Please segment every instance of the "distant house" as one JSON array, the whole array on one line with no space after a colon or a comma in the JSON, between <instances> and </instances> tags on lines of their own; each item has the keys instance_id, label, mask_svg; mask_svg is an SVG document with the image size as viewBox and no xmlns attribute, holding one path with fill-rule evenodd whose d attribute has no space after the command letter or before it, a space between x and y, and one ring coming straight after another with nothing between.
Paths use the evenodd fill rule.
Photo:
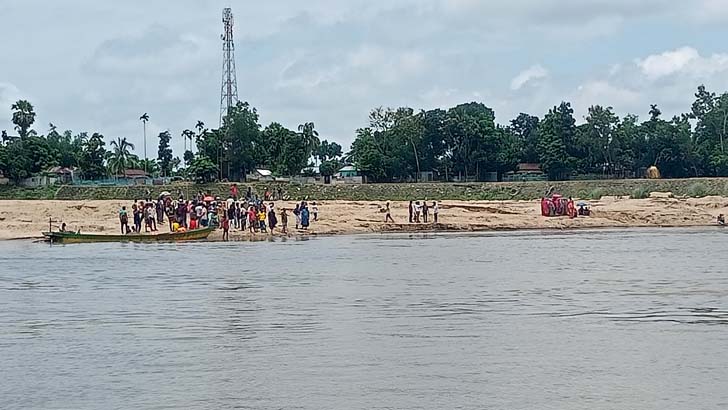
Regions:
<instances>
[{"instance_id":1,"label":"distant house","mask_svg":"<svg viewBox=\"0 0 728 410\"><path fill-rule=\"evenodd\" d=\"M545 180L546 176L541 168L541 164L535 163L519 163L516 171L507 173L504 177L504 181L522 181Z\"/></svg>"},{"instance_id":2,"label":"distant house","mask_svg":"<svg viewBox=\"0 0 728 410\"><path fill-rule=\"evenodd\" d=\"M261 181L274 181L275 179L273 175L272 171L265 169L256 169L251 173L247 175L247 179Z\"/></svg>"},{"instance_id":3,"label":"distant house","mask_svg":"<svg viewBox=\"0 0 728 410\"><path fill-rule=\"evenodd\" d=\"M144 185L151 181L151 175L146 172L142 169L127 169L120 175L116 175L116 179L120 181L135 185Z\"/></svg>"},{"instance_id":4,"label":"distant house","mask_svg":"<svg viewBox=\"0 0 728 410\"><path fill-rule=\"evenodd\" d=\"M73 183L74 179L75 170L73 168L56 166L58 167L53 167L45 171L45 174L55 179L55 183L65 184L69 184Z\"/></svg>"},{"instance_id":5,"label":"distant house","mask_svg":"<svg viewBox=\"0 0 728 410\"><path fill-rule=\"evenodd\" d=\"M520 163L517 167L517 173L538 174L543 174L543 172L541 168L541 164L537 163Z\"/></svg>"},{"instance_id":6,"label":"distant house","mask_svg":"<svg viewBox=\"0 0 728 410\"><path fill-rule=\"evenodd\" d=\"M362 184L366 182L365 178L361 175L359 171L356 167L351 165L348 165L343 167L334 175L335 179L329 182L336 184Z\"/></svg>"},{"instance_id":7,"label":"distant house","mask_svg":"<svg viewBox=\"0 0 728 410\"><path fill-rule=\"evenodd\" d=\"M357 168L352 165L349 165L342 167L339 171L336 176L342 178L350 178L359 176L359 172Z\"/></svg>"},{"instance_id":8,"label":"distant house","mask_svg":"<svg viewBox=\"0 0 728 410\"><path fill-rule=\"evenodd\" d=\"M149 178L150 176L147 172L142 169L128 169L124 171L123 175L120 175L116 177L131 179L144 178Z\"/></svg>"}]
</instances>

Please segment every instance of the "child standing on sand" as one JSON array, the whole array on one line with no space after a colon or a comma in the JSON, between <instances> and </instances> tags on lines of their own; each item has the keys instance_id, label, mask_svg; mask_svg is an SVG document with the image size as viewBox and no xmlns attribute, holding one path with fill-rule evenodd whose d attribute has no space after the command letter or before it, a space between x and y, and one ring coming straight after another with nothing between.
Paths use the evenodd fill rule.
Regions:
<instances>
[{"instance_id":1,"label":"child standing on sand","mask_svg":"<svg viewBox=\"0 0 728 410\"><path fill-rule=\"evenodd\" d=\"M266 220L266 214L264 208L265 207L261 207L257 215L259 224L259 228L262 234L263 233L267 233Z\"/></svg>"},{"instance_id":2,"label":"child standing on sand","mask_svg":"<svg viewBox=\"0 0 728 410\"><path fill-rule=\"evenodd\" d=\"M229 219L225 216L223 216L222 224L223 232L223 241L228 241L229 239L229 235L230 223Z\"/></svg>"},{"instance_id":3,"label":"child standing on sand","mask_svg":"<svg viewBox=\"0 0 728 410\"><path fill-rule=\"evenodd\" d=\"M313 214L313 221L316 222L318 221L318 207L316 202L314 202L313 201L311 210Z\"/></svg>"},{"instance_id":4,"label":"child standing on sand","mask_svg":"<svg viewBox=\"0 0 728 410\"><path fill-rule=\"evenodd\" d=\"M281 221L282 231L283 235L288 233L287 228L288 220L288 216L287 212L285 208L284 207L281 211Z\"/></svg>"}]
</instances>

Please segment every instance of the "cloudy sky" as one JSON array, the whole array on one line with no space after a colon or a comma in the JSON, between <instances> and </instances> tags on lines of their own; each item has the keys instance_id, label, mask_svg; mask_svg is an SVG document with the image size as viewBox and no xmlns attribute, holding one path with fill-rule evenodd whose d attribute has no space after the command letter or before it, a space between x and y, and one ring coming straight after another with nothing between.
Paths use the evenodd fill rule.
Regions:
<instances>
[{"instance_id":1,"label":"cloudy sky","mask_svg":"<svg viewBox=\"0 0 728 410\"><path fill-rule=\"evenodd\" d=\"M86 0L0 0L0 56L0 129L10 129L10 104L19 98L30 99L38 114L35 129L44 134L50 121L62 129L103 133L108 139L127 136L141 152L142 128L137 118L146 111L151 117L149 134L170 129L177 156L182 152L181 130L193 127L198 118L213 127L218 123L221 70L221 8L232 6L236 21L237 68L240 97L259 109L263 125L276 120L291 128L303 122L314 121L323 137L349 145L357 128L365 125L369 109L379 106L445 107L476 100L495 108L499 123L506 123L521 111L541 116L561 100L571 100L580 119L590 104L612 105L618 113L647 114L650 102L659 104L665 114L673 114L689 110L695 88L702 83L715 91L728 91L728 0L390 0L386 1L280 0L270 2L199 0L112 1ZM149 152L156 152L156 143L149 142Z\"/></svg>"}]
</instances>

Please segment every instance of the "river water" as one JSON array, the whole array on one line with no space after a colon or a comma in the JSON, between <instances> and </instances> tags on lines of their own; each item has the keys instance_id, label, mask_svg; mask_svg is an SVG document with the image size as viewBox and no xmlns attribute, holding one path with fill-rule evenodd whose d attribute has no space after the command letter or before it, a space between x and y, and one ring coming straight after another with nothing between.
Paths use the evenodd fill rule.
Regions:
<instances>
[{"instance_id":1,"label":"river water","mask_svg":"<svg viewBox=\"0 0 728 410\"><path fill-rule=\"evenodd\" d=\"M528 233L492 235L360 236L252 243L50 245L24 242L0 242L0 409L640 409L715 409L728 407L728 230L641 230L567 233Z\"/></svg>"}]
</instances>

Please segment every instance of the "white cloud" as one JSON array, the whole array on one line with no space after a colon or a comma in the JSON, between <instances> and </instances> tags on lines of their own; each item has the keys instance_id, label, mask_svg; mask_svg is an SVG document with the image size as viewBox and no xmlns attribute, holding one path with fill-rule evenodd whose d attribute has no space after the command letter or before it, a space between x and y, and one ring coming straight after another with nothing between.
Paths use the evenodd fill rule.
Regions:
<instances>
[{"instance_id":1,"label":"white cloud","mask_svg":"<svg viewBox=\"0 0 728 410\"><path fill-rule=\"evenodd\" d=\"M690 47L684 47L671 51L667 51L663 53L655 55L651 55L644 59L636 61L642 72L649 79L653 80L670 75L682 70L692 61L700 59L698 51Z\"/></svg>"},{"instance_id":2,"label":"white cloud","mask_svg":"<svg viewBox=\"0 0 728 410\"><path fill-rule=\"evenodd\" d=\"M511 90L515 91L520 90L524 86L530 82L546 78L548 75L548 71L543 67L539 63L521 72L515 77L511 80Z\"/></svg>"},{"instance_id":3,"label":"white cloud","mask_svg":"<svg viewBox=\"0 0 728 410\"><path fill-rule=\"evenodd\" d=\"M696 48L688 47L683 47L675 50L667 51L660 54L651 55L643 59L636 60L636 64L640 69L643 75L650 80L657 80L666 77L677 75L697 79L709 78L714 75L728 71L728 54L717 53L707 57L702 57Z\"/></svg>"}]
</instances>

